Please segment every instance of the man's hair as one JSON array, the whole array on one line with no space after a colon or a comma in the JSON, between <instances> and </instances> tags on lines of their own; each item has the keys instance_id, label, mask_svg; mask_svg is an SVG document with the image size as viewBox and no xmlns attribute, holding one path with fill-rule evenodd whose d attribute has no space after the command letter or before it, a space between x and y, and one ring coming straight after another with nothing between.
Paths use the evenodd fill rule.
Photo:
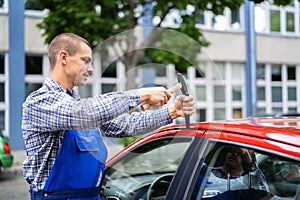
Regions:
<instances>
[{"instance_id":1,"label":"man's hair","mask_svg":"<svg viewBox=\"0 0 300 200\"><path fill-rule=\"evenodd\" d=\"M52 67L55 65L58 54L60 51L64 50L70 54L71 56L75 55L75 54L80 47L82 42L83 43L84 43L91 47L88 41L81 37L77 35L70 33L63 33L58 35L51 41L51 42L48 49L48 55L50 63L51 68Z\"/></svg>"}]
</instances>

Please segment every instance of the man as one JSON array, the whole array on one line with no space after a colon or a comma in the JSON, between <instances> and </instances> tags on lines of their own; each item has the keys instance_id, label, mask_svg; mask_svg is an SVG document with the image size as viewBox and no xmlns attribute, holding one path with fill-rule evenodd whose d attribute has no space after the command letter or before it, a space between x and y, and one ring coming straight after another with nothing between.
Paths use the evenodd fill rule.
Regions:
<instances>
[{"instance_id":1,"label":"man","mask_svg":"<svg viewBox=\"0 0 300 200\"><path fill-rule=\"evenodd\" d=\"M228 199L232 200L239 199L252 200L271 199L272 196L269 192L269 188L266 182L265 177L257 165L254 152L245 148L231 146L224 149L225 155L222 166L218 167L213 167L207 181L203 196L214 196L206 199L212 200L217 199Z\"/></svg>"},{"instance_id":2,"label":"man","mask_svg":"<svg viewBox=\"0 0 300 200\"><path fill-rule=\"evenodd\" d=\"M73 88L84 84L93 71L92 64L92 51L88 41L76 35L68 33L63 33L54 38L49 46L48 53L51 68L49 76L45 81L43 86L29 95L23 105L22 127L23 135L27 156L23 164L23 171L25 179L30 185L31 199L100 199L98 194L107 154L105 146L101 139L101 134L112 137L123 137L143 134L164 125L171 123L173 119L194 113L194 98L181 95L177 97L172 105L165 105L171 97L171 93L163 87L143 88L121 92L114 92L100 95L82 100ZM156 107L162 107L155 110L127 113L141 103L147 102Z\"/></svg>"}]
</instances>

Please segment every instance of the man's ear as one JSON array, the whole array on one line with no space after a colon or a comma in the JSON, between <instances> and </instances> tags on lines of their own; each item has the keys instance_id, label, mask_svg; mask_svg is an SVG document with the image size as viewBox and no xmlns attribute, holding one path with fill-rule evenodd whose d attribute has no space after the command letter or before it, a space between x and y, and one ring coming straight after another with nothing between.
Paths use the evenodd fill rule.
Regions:
<instances>
[{"instance_id":1,"label":"man's ear","mask_svg":"<svg viewBox=\"0 0 300 200\"><path fill-rule=\"evenodd\" d=\"M64 51L60 51L58 57L59 61L64 65L68 64L67 63L67 52L63 50Z\"/></svg>"}]
</instances>

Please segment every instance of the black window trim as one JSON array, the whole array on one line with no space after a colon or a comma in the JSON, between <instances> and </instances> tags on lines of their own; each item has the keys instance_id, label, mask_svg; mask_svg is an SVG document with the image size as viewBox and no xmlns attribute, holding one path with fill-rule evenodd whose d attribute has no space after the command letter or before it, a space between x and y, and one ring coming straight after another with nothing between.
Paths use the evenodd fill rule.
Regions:
<instances>
[{"instance_id":1,"label":"black window trim","mask_svg":"<svg viewBox=\"0 0 300 200\"><path fill-rule=\"evenodd\" d=\"M191 173L192 171L192 177L196 172L198 163L203 163L203 159L202 161L201 158L203 156L196 157L198 156L190 156L193 155L202 155L205 153L207 145L208 144L207 139L206 139L202 137L195 137L191 144L186 152L184 157L175 174L170 186L166 195L166 200L181 200L186 199L191 195L191 191L190 186L193 185L194 180L190 180ZM188 165L184 164L186 163L190 163Z\"/></svg>"}]
</instances>

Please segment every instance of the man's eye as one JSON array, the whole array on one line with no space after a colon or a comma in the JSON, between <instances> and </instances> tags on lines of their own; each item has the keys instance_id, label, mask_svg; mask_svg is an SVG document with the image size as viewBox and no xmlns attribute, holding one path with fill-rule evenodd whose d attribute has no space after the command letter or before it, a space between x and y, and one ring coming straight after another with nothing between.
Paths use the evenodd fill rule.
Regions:
<instances>
[{"instance_id":1,"label":"man's eye","mask_svg":"<svg viewBox=\"0 0 300 200\"><path fill-rule=\"evenodd\" d=\"M234 152L234 155L237 156L241 156L241 153L237 152Z\"/></svg>"},{"instance_id":2,"label":"man's eye","mask_svg":"<svg viewBox=\"0 0 300 200\"><path fill-rule=\"evenodd\" d=\"M83 60L85 64L89 64L91 61L91 60L87 58L83 58L82 60Z\"/></svg>"}]
</instances>

